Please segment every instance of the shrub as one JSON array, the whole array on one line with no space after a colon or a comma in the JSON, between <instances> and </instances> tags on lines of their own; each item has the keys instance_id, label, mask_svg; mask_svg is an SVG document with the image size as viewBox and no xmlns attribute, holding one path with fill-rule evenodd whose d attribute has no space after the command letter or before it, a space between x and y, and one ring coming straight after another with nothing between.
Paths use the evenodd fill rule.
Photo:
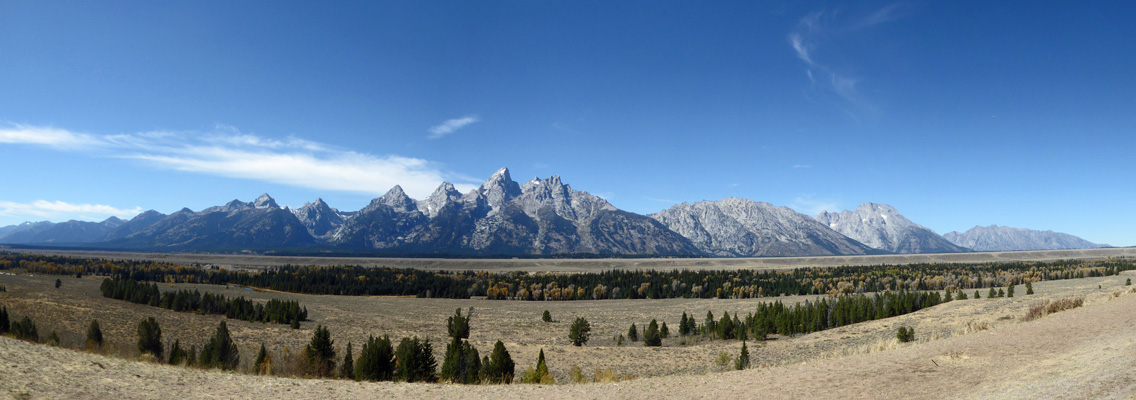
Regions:
<instances>
[{"instance_id":1,"label":"shrub","mask_svg":"<svg viewBox=\"0 0 1136 400\"><path fill-rule=\"evenodd\" d=\"M225 321L221 321L218 326L214 334L203 347L200 356L199 362L202 367L207 368L219 368L223 370L232 370L236 368L239 363L239 351L231 337Z\"/></svg>"},{"instance_id":2,"label":"shrub","mask_svg":"<svg viewBox=\"0 0 1136 400\"><path fill-rule=\"evenodd\" d=\"M271 373L271 361L266 349L265 345L262 343L260 348L257 354L254 364L254 373L260 375L265 375Z\"/></svg>"},{"instance_id":3,"label":"shrub","mask_svg":"<svg viewBox=\"0 0 1136 400\"><path fill-rule=\"evenodd\" d=\"M1046 309L1047 314L1050 314L1076 308L1083 306L1084 298L1082 297L1073 298L1071 297L1057 300L1049 303Z\"/></svg>"},{"instance_id":4,"label":"shrub","mask_svg":"<svg viewBox=\"0 0 1136 400\"><path fill-rule=\"evenodd\" d=\"M535 367L529 367L522 376L522 383L539 384L555 384L555 379L549 374L542 348L539 354L537 363Z\"/></svg>"},{"instance_id":5,"label":"shrub","mask_svg":"<svg viewBox=\"0 0 1136 400\"><path fill-rule=\"evenodd\" d=\"M320 377L331 377L335 371L335 356L334 341L330 339L330 333L327 327L318 324L309 343L304 350L309 363L313 368L314 375Z\"/></svg>"},{"instance_id":6,"label":"shrub","mask_svg":"<svg viewBox=\"0 0 1136 400\"><path fill-rule=\"evenodd\" d=\"M996 288L991 287L988 292L987 297L992 299L993 298L997 297L997 291L994 289Z\"/></svg>"},{"instance_id":7,"label":"shrub","mask_svg":"<svg viewBox=\"0 0 1136 400\"><path fill-rule=\"evenodd\" d=\"M138 349L140 353L144 354L148 353L153 355L156 359L161 359L163 354L163 347L161 339L161 330L159 325L153 317L150 317L141 321L137 327L138 341Z\"/></svg>"},{"instance_id":8,"label":"shrub","mask_svg":"<svg viewBox=\"0 0 1136 400\"><path fill-rule=\"evenodd\" d=\"M396 350L395 355L396 362L394 372L394 379L399 381L412 382L437 382L437 363L433 355L432 347L428 339L420 340L415 336L414 338L403 338Z\"/></svg>"},{"instance_id":9,"label":"shrub","mask_svg":"<svg viewBox=\"0 0 1136 400\"><path fill-rule=\"evenodd\" d=\"M619 334L617 339L616 342L617 346L622 346L622 345L625 340L625 338L623 334Z\"/></svg>"},{"instance_id":10,"label":"shrub","mask_svg":"<svg viewBox=\"0 0 1136 400\"><path fill-rule=\"evenodd\" d=\"M577 365L573 365L570 371L569 376L573 383L584 383L585 381L581 368Z\"/></svg>"},{"instance_id":11,"label":"shrub","mask_svg":"<svg viewBox=\"0 0 1136 400\"><path fill-rule=\"evenodd\" d=\"M659 331L658 325L656 320L652 319L644 333L644 346L654 347L661 346L661 335Z\"/></svg>"},{"instance_id":12,"label":"shrub","mask_svg":"<svg viewBox=\"0 0 1136 400\"><path fill-rule=\"evenodd\" d=\"M1022 322L1025 322L1037 319L1043 317L1045 314L1045 309L1047 302L1043 303L1032 305L1025 315L1021 319Z\"/></svg>"},{"instance_id":13,"label":"shrub","mask_svg":"<svg viewBox=\"0 0 1136 400\"><path fill-rule=\"evenodd\" d=\"M570 327L569 335L568 336L574 346L581 346L587 343L588 339L589 339L590 325L587 320L581 317L577 317L576 319Z\"/></svg>"},{"instance_id":14,"label":"shrub","mask_svg":"<svg viewBox=\"0 0 1136 400\"><path fill-rule=\"evenodd\" d=\"M87 347L92 349L101 348L104 344L104 340L100 325L97 320L92 320L87 331L86 343Z\"/></svg>"},{"instance_id":15,"label":"shrub","mask_svg":"<svg viewBox=\"0 0 1136 400\"><path fill-rule=\"evenodd\" d=\"M442 381L455 383L470 384L478 383L480 379L479 375L481 368L481 362L480 357L475 347L467 341L454 337L451 341L447 348L441 371L440 377Z\"/></svg>"},{"instance_id":16,"label":"shrub","mask_svg":"<svg viewBox=\"0 0 1136 400\"><path fill-rule=\"evenodd\" d=\"M1132 282L1131 283L1131 278L1127 278L1126 281L1125 286L1131 286ZM0 286L0 289L2 289L2 286ZM2 290L0 290L0 291L4 291Z\"/></svg>"},{"instance_id":17,"label":"shrub","mask_svg":"<svg viewBox=\"0 0 1136 400\"><path fill-rule=\"evenodd\" d=\"M13 336L18 339L34 342L39 342L39 337L37 328L33 321L25 315L21 320L11 324L10 331Z\"/></svg>"},{"instance_id":18,"label":"shrub","mask_svg":"<svg viewBox=\"0 0 1136 400\"><path fill-rule=\"evenodd\" d=\"M977 289L974 294L974 298L976 299L980 299L981 297L980 293Z\"/></svg>"},{"instance_id":19,"label":"shrub","mask_svg":"<svg viewBox=\"0 0 1136 400\"><path fill-rule=\"evenodd\" d=\"M548 310L544 310L541 318L543 322L551 322L553 321L550 313Z\"/></svg>"},{"instance_id":20,"label":"shrub","mask_svg":"<svg viewBox=\"0 0 1136 400\"><path fill-rule=\"evenodd\" d=\"M915 339L914 329L909 327L900 327L897 331L897 338L901 343L905 343L914 341Z\"/></svg>"},{"instance_id":21,"label":"shrub","mask_svg":"<svg viewBox=\"0 0 1136 400\"><path fill-rule=\"evenodd\" d=\"M462 316L461 309L457 309L454 316L448 318L447 323L449 336L461 339L468 339L470 330L469 322L472 315L473 308L469 307L466 316Z\"/></svg>"},{"instance_id":22,"label":"shrub","mask_svg":"<svg viewBox=\"0 0 1136 400\"><path fill-rule=\"evenodd\" d=\"M361 381L365 380L374 381L389 381L393 379L394 363L394 353L390 339L387 335L380 339L370 336L363 347L359 358L355 366L355 379Z\"/></svg>"},{"instance_id":23,"label":"shrub","mask_svg":"<svg viewBox=\"0 0 1136 400\"><path fill-rule=\"evenodd\" d=\"M53 329L49 334L47 338L46 343L51 346L59 346L60 342L60 339L57 333Z\"/></svg>"},{"instance_id":24,"label":"shrub","mask_svg":"<svg viewBox=\"0 0 1136 400\"><path fill-rule=\"evenodd\" d=\"M1026 295L1033 295L1034 293L1032 285L1032 283L1027 281L1025 284L1026 288Z\"/></svg>"},{"instance_id":25,"label":"shrub","mask_svg":"<svg viewBox=\"0 0 1136 400\"><path fill-rule=\"evenodd\" d=\"M731 358L725 351L721 351L718 355L714 363L719 367L724 367L730 362Z\"/></svg>"},{"instance_id":26,"label":"shrub","mask_svg":"<svg viewBox=\"0 0 1136 400\"><path fill-rule=\"evenodd\" d=\"M502 342L498 340L495 345L493 350L487 361L483 363L483 368L482 379L490 383L505 384L512 383L515 371L515 365L509 353Z\"/></svg>"},{"instance_id":27,"label":"shrub","mask_svg":"<svg viewBox=\"0 0 1136 400\"><path fill-rule=\"evenodd\" d=\"M59 289L62 285L62 283L61 279L56 279L55 284L55 288Z\"/></svg>"},{"instance_id":28,"label":"shrub","mask_svg":"<svg viewBox=\"0 0 1136 400\"><path fill-rule=\"evenodd\" d=\"M633 342L637 342L639 339L638 331L636 326L633 322L627 333L627 338L631 340Z\"/></svg>"},{"instance_id":29,"label":"shrub","mask_svg":"<svg viewBox=\"0 0 1136 400\"><path fill-rule=\"evenodd\" d=\"M957 297L958 300L964 300L968 299L968 295L963 291L960 290Z\"/></svg>"},{"instance_id":30,"label":"shrub","mask_svg":"<svg viewBox=\"0 0 1136 400\"><path fill-rule=\"evenodd\" d=\"M738 357L735 361L734 365L736 370L743 370L748 368L750 364L750 360L748 350L745 342L743 340L743 346L740 352Z\"/></svg>"}]
</instances>

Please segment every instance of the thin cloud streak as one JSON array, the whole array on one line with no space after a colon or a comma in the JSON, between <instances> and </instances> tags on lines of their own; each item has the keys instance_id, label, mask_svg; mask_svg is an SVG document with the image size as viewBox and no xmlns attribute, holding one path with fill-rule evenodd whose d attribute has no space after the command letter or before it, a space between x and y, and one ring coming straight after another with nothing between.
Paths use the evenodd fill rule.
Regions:
<instances>
[{"instance_id":1,"label":"thin cloud streak","mask_svg":"<svg viewBox=\"0 0 1136 400\"><path fill-rule=\"evenodd\" d=\"M125 219L130 218L142 212L141 206L130 209L122 209L107 205L93 204L76 204L60 201L37 200L31 203L22 203L7 201L0 201L0 215L7 216L21 216L47 218L63 216L79 216L85 219L90 219L90 214L104 217L114 216Z\"/></svg>"},{"instance_id":2,"label":"thin cloud streak","mask_svg":"<svg viewBox=\"0 0 1136 400\"><path fill-rule=\"evenodd\" d=\"M136 134L99 136L73 133L65 130L17 125L0 130L0 143L36 145L60 150L85 151L105 157L138 160L159 168L231 178L255 180L304 188L379 195L399 184L411 197L424 198L448 177L456 180L455 187L465 192L476 187L472 180L464 176L443 172L438 164L424 159L394 155L380 156L338 149L325 144L292 137L282 140L242 133L232 127L220 126L217 132L199 133L149 132Z\"/></svg>"},{"instance_id":3,"label":"thin cloud streak","mask_svg":"<svg viewBox=\"0 0 1136 400\"><path fill-rule=\"evenodd\" d=\"M430 132L429 139L437 139L443 137L467 126L480 121L479 117L475 115L469 115L459 118L446 120L441 124L432 127L427 130Z\"/></svg>"}]
</instances>

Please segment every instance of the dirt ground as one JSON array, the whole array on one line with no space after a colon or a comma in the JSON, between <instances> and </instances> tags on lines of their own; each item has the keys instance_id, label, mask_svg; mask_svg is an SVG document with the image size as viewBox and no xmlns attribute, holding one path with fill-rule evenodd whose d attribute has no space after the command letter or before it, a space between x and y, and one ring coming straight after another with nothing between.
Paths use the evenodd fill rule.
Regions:
<instances>
[{"instance_id":1,"label":"dirt ground","mask_svg":"<svg viewBox=\"0 0 1136 400\"><path fill-rule=\"evenodd\" d=\"M542 348L558 384L547 387L525 385L477 387L350 382L259 377L124 361L137 358L135 327L142 318L156 317L167 342L178 339L184 347L201 346L223 318L171 311L103 298L97 289L101 279L64 277L62 288L55 289L53 276L0 275L0 301L14 317L32 316L42 337L55 330L66 346L78 346L91 319L99 319L114 358L0 339L0 391L16 397L147 398L177 394L192 398L339 397L466 397L473 396L622 398L656 396L706 397L728 395L792 398L811 397L934 397L1081 398L1124 397L1136 394L1136 333L1136 297L1123 282L1134 273L1117 276L1035 283L1035 295L1026 297L1020 285L1015 298L979 299L956 301L900 317L862 323L794 338L778 337L763 343L748 343L755 369L724 373L714 361L721 351L735 357L742 345L736 341L707 341L685 344L672 337L660 348L645 348L639 342L617 346L612 339L634 322L642 329L654 317L666 322L675 334L683 310L702 321L707 312L749 312L762 300L687 299L537 302L297 295L259 292L222 286L160 284L163 290L194 287L234 297L296 299L309 308L311 318L298 331L282 325L227 321L240 350L243 368L247 368L261 342L275 353L302 349L317 324L328 326L338 348L354 342L356 353L367 335L416 336L430 338L440 362L445 346L445 319L458 308L474 307L471 341L485 355L498 338L505 343L517 365L517 375L533 363ZM1023 323L1018 321L1033 303L1073 296L1085 296L1086 307ZM607 384L570 384L569 371L577 365L588 375L599 368L637 379ZM592 340L584 347L571 346L567 338L568 324L579 315L592 322ZM894 340L897 326L915 327L917 343L900 345ZM557 322L543 323L539 316L547 308ZM788 304L816 297L779 297Z\"/></svg>"}]
</instances>

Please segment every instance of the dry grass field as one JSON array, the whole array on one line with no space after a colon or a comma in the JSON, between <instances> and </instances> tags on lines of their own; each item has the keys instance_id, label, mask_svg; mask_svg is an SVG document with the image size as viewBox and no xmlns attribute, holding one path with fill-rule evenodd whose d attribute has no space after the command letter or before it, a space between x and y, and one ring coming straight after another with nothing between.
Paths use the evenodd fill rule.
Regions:
<instances>
[{"instance_id":1,"label":"dry grass field","mask_svg":"<svg viewBox=\"0 0 1136 400\"><path fill-rule=\"evenodd\" d=\"M101 278L62 277L63 287L54 288L55 276L0 275L0 301L15 316L31 316L43 337L57 330L65 346L77 347L91 319L100 320L112 358L0 338L0 392L16 398L131 398L178 397L201 398L453 397L493 396L514 398L765 397L788 398L842 397L939 398L955 397L1070 398L1128 397L1136 393L1136 348L1136 297L1123 282L1134 274L1127 272L1118 276L1035 283L1035 296L1025 296L1021 286L1015 298L971 299L951 302L910 314L791 338L781 337L748 346L755 368L739 372L724 372L714 361L721 352L736 356L742 344L737 341L706 341L682 344L673 336L660 348L645 348L641 342L617 346L613 339L634 321L642 330L653 317L666 322L675 334L683 310L702 321L708 311L746 314L764 299L732 300L704 299L622 300L543 302L324 296L260 292L224 286L160 284L162 290L188 288L256 299L296 299L311 312L299 331L282 325L227 321L241 352L242 369L247 369L261 343L277 354L302 350L317 324L329 326L337 348L354 342L356 351L368 335L417 336L431 339L440 364L446 343L446 318L458 308L474 307L471 340L484 356L498 339L504 341L520 371L534 363L539 350L543 348L557 386L514 385L510 387L370 383L261 377L123 361L137 358L135 328L139 320L153 315L161 325L164 340L200 348L223 317L176 312L104 298L98 291ZM1083 295L1086 306L1028 322L1019 322L1033 304ZM633 380L618 383L572 384L568 373L576 365L589 376L599 368ZM568 324L579 315L592 323L592 340L584 347L571 346L567 338ZM899 345L894 337L897 326L914 326L917 341ZM545 323L539 318L547 308L557 322ZM816 296L779 297L790 304Z\"/></svg>"}]
</instances>

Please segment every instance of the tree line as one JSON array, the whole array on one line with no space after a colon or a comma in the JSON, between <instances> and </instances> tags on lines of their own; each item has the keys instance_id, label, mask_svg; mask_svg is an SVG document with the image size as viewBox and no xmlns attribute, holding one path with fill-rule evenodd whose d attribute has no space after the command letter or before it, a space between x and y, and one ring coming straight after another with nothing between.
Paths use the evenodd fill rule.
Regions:
<instances>
[{"instance_id":1,"label":"tree line","mask_svg":"<svg viewBox=\"0 0 1136 400\"><path fill-rule=\"evenodd\" d=\"M242 297L230 298L225 296L185 289L161 292L156 284L127 279L105 278L100 287L103 297L129 301L136 304L143 304L181 312L199 312L205 314L223 315L228 318L254 322L289 324L298 327L299 322L307 319L308 311L295 300L285 300L271 299L262 304Z\"/></svg>"}]
</instances>

